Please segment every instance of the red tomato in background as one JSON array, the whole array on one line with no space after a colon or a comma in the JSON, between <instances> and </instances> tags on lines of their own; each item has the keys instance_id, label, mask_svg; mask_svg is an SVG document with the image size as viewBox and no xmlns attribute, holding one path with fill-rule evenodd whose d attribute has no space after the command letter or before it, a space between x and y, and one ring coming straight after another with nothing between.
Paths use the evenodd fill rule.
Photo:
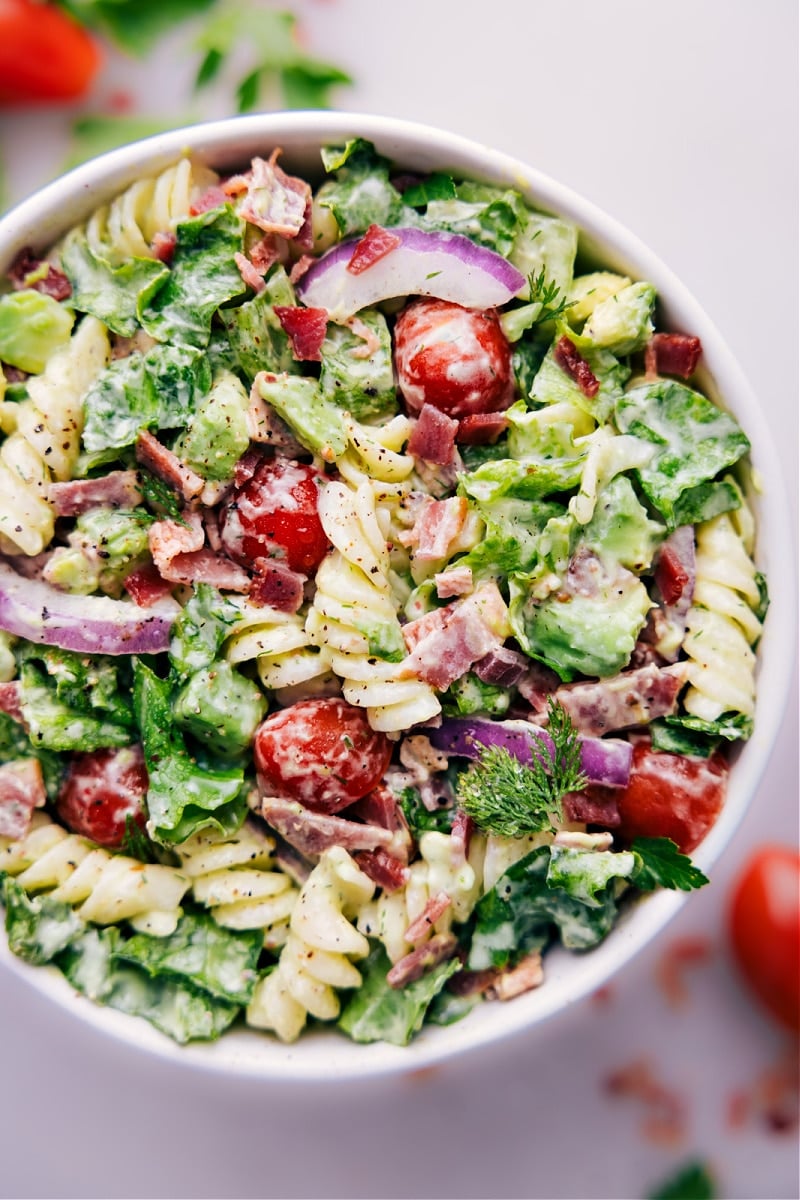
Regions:
<instances>
[{"instance_id":1,"label":"red tomato in background","mask_svg":"<svg viewBox=\"0 0 800 1200\"><path fill-rule=\"evenodd\" d=\"M768 1010L784 1025L800 1033L800 852L786 846L766 845L757 849L745 865L733 889L728 914L729 937L735 960L751 989Z\"/></svg>"},{"instance_id":2,"label":"red tomato in background","mask_svg":"<svg viewBox=\"0 0 800 1200\"><path fill-rule=\"evenodd\" d=\"M399 316L395 326L395 364L399 385L408 408L417 413L427 402L454 419L503 410L512 403L514 395L510 346L494 312L474 312L451 302L433 299L418 299L409 304Z\"/></svg>"},{"instance_id":3,"label":"red tomato in background","mask_svg":"<svg viewBox=\"0 0 800 1200\"><path fill-rule=\"evenodd\" d=\"M614 832L625 844L637 837L666 837L674 841L683 853L690 853L699 843L714 823L724 801L728 767L724 757L716 752L706 759L690 757L654 750L646 739L634 744L630 781L623 789L601 789L603 795L617 801L621 822Z\"/></svg>"},{"instance_id":4,"label":"red tomato in background","mask_svg":"<svg viewBox=\"0 0 800 1200\"><path fill-rule=\"evenodd\" d=\"M251 567L256 558L279 555L293 571L308 575L314 572L327 552L329 544L318 514L318 488L321 477L313 467L288 459L264 459L251 479L234 491L221 510L220 529L223 546L230 557L243 566Z\"/></svg>"},{"instance_id":5,"label":"red tomato in background","mask_svg":"<svg viewBox=\"0 0 800 1200\"><path fill-rule=\"evenodd\" d=\"M64 11L52 3L39 3L34 0L0 0L0 104L22 104L34 102L65 101L77 99L86 93L100 65L101 55L98 46L89 33Z\"/></svg>"},{"instance_id":6,"label":"red tomato in background","mask_svg":"<svg viewBox=\"0 0 800 1200\"><path fill-rule=\"evenodd\" d=\"M58 815L70 830L107 848L118 849L122 844L126 830L126 821L129 817L144 830L146 819L145 797L148 789L148 777L141 746L136 744L122 749L104 749L74 755L60 789L56 805Z\"/></svg>"},{"instance_id":7,"label":"red tomato in background","mask_svg":"<svg viewBox=\"0 0 800 1200\"><path fill-rule=\"evenodd\" d=\"M366 795L381 781L391 759L392 746L385 734L372 730L364 712L337 697L327 699L302 701L268 717L256 731L254 749L255 762L262 787L273 794L299 801L316 812L335 813Z\"/></svg>"}]
</instances>

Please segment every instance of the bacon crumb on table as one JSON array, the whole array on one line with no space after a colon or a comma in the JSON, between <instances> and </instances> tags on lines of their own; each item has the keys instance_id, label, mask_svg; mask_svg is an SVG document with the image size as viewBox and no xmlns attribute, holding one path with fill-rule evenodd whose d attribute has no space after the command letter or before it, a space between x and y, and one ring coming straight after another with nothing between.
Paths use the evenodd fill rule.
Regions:
<instances>
[{"instance_id":1,"label":"bacon crumb on table","mask_svg":"<svg viewBox=\"0 0 800 1200\"><path fill-rule=\"evenodd\" d=\"M670 1006L676 1009L683 1006L688 1002L689 994L685 976L687 968L710 964L714 954L714 948L710 939L705 937L685 937L672 942L663 953L656 969L656 980Z\"/></svg>"},{"instance_id":2,"label":"bacon crumb on table","mask_svg":"<svg viewBox=\"0 0 800 1200\"><path fill-rule=\"evenodd\" d=\"M651 1062L645 1058L640 1058L610 1074L604 1081L604 1089L608 1095L637 1101L645 1111L640 1126L641 1133L649 1141L665 1147L675 1147L682 1143L686 1136L686 1105L684 1099L675 1091L666 1087L658 1078Z\"/></svg>"}]
</instances>

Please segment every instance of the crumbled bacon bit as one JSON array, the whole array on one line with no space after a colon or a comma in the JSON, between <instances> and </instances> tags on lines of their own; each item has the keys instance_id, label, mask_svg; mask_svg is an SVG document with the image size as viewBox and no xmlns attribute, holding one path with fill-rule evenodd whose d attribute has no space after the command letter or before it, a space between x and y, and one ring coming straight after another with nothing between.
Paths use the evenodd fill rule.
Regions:
<instances>
[{"instance_id":1,"label":"crumbled bacon bit","mask_svg":"<svg viewBox=\"0 0 800 1200\"><path fill-rule=\"evenodd\" d=\"M423 405L408 442L407 452L415 457L439 465L449 465L454 459L456 437L460 424L432 405L427 403Z\"/></svg>"},{"instance_id":2,"label":"crumbled bacon bit","mask_svg":"<svg viewBox=\"0 0 800 1200\"><path fill-rule=\"evenodd\" d=\"M305 576L293 570L286 564L276 559L258 558L254 564L255 574L248 594L251 604L260 607L267 606L286 613L296 613L302 604Z\"/></svg>"},{"instance_id":3,"label":"crumbled bacon bit","mask_svg":"<svg viewBox=\"0 0 800 1200\"><path fill-rule=\"evenodd\" d=\"M59 301L67 300L72 295L72 287L67 277L61 270L45 260L37 258L29 246L19 253L8 272L8 277L16 289L32 289Z\"/></svg>"},{"instance_id":4,"label":"crumbled bacon bit","mask_svg":"<svg viewBox=\"0 0 800 1200\"><path fill-rule=\"evenodd\" d=\"M400 237L373 223L356 245L347 267L348 271L353 274L359 274L370 268L377 262L396 249L401 243Z\"/></svg>"},{"instance_id":5,"label":"crumbled bacon bit","mask_svg":"<svg viewBox=\"0 0 800 1200\"><path fill-rule=\"evenodd\" d=\"M177 238L175 234L170 232L157 232L154 236L151 245L151 251L156 259L168 265L172 262L177 244Z\"/></svg>"},{"instance_id":6,"label":"crumbled bacon bit","mask_svg":"<svg viewBox=\"0 0 800 1200\"><path fill-rule=\"evenodd\" d=\"M256 268L247 256L240 252L235 252L233 258L244 283L259 295L265 288L265 283L262 275Z\"/></svg>"},{"instance_id":7,"label":"crumbled bacon bit","mask_svg":"<svg viewBox=\"0 0 800 1200\"><path fill-rule=\"evenodd\" d=\"M702 345L699 337L675 333L657 333L650 340L645 349L645 371L648 379L653 379L662 374L678 376L685 379L689 379L696 369L702 353Z\"/></svg>"},{"instance_id":8,"label":"crumbled bacon bit","mask_svg":"<svg viewBox=\"0 0 800 1200\"><path fill-rule=\"evenodd\" d=\"M592 398L598 393L600 385L599 381L592 371L588 363L579 352L574 344L566 335L562 335L556 344L554 355L557 365L576 383L583 394L588 398Z\"/></svg>"},{"instance_id":9,"label":"crumbled bacon bit","mask_svg":"<svg viewBox=\"0 0 800 1200\"><path fill-rule=\"evenodd\" d=\"M292 284L296 284L306 273L314 262L316 261L313 255L307 254L303 254L293 265L289 273L289 279Z\"/></svg>"},{"instance_id":10,"label":"crumbled bacon bit","mask_svg":"<svg viewBox=\"0 0 800 1200\"><path fill-rule=\"evenodd\" d=\"M192 202L189 212L191 216L197 216L226 204L229 198L229 194L220 186L211 186Z\"/></svg>"},{"instance_id":11,"label":"crumbled bacon bit","mask_svg":"<svg viewBox=\"0 0 800 1200\"><path fill-rule=\"evenodd\" d=\"M609 1075L604 1082L605 1091L610 1095L638 1100L645 1110L640 1132L649 1140L662 1146L675 1147L686 1138L686 1122L685 1103L679 1095L659 1081L652 1065L647 1059L638 1059Z\"/></svg>"},{"instance_id":12,"label":"crumbled bacon bit","mask_svg":"<svg viewBox=\"0 0 800 1200\"><path fill-rule=\"evenodd\" d=\"M800 1123L800 1077L796 1055L796 1047L789 1047L777 1063L760 1072L751 1085L738 1089L729 1096L727 1108L727 1125L732 1130L740 1130L748 1124L753 1123L763 1126L768 1132L783 1135L795 1133Z\"/></svg>"},{"instance_id":13,"label":"crumbled bacon bit","mask_svg":"<svg viewBox=\"0 0 800 1200\"><path fill-rule=\"evenodd\" d=\"M465 416L459 420L456 441L462 444L471 445L479 445L494 444L506 429L508 425L508 420L504 413L476 413Z\"/></svg>"},{"instance_id":14,"label":"crumbled bacon bit","mask_svg":"<svg viewBox=\"0 0 800 1200\"><path fill-rule=\"evenodd\" d=\"M421 914L409 924L404 934L404 940L413 946L424 941L432 931L435 924L451 905L451 898L446 891L442 890L428 900Z\"/></svg>"},{"instance_id":15,"label":"crumbled bacon bit","mask_svg":"<svg viewBox=\"0 0 800 1200\"><path fill-rule=\"evenodd\" d=\"M406 885L410 877L409 868L382 846L375 850L366 850L354 852L353 856L361 870L387 894L392 894Z\"/></svg>"},{"instance_id":16,"label":"crumbled bacon bit","mask_svg":"<svg viewBox=\"0 0 800 1200\"><path fill-rule=\"evenodd\" d=\"M698 937L688 937L673 941L663 954L657 968L656 977L659 985L671 1007L678 1008L686 1004L689 996L685 978L686 967L708 964L713 955L713 948L709 939Z\"/></svg>"},{"instance_id":17,"label":"crumbled bacon bit","mask_svg":"<svg viewBox=\"0 0 800 1200\"><path fill-rule=\"evenodd\" d=\"M400 988L421 978L441 962L453 956L457 946L456 938L450 934L438 934L422 945L413 950L393 965L386 977L388 985L393 988Z\"/></svg>"},{"instance_id":18,"label":"crumbled bacon bit","mask_svg":"<svg viewBox=\"0 0 800 1200\"><path fill-rule=\"evenodd\" d=\"M142 607L149 607L170 594L175 585L163 579L154 563L148 563L130 573L124 581L124 587L135 603Z\"/></svg>"},{"instance_id":19,"label":"crumbled bacon bit","mask_svg":"<svg viewBox=\"0 0 800 1200\"><path fill-rule=\"evenodd\" d=\"M323 308L275 305L273 310L291 343L293 357L299 361L321 361L321 349L327 330L328 312Z\"/></svg>"}]
</instances>

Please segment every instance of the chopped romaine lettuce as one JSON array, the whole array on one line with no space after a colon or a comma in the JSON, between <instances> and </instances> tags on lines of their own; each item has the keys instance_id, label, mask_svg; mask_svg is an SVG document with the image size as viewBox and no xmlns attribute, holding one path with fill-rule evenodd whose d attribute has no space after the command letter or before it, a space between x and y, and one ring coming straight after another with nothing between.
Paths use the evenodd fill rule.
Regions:
<instances>
[{"instance_id":1,"label":"chopped romaine lettuce","mask_svg":"<svg viewBox=\"0 0 800 1200\"><path fill-rule=\"evenodd\" d=\"M61 951L85 928L85 924L69 904L55 900L46 895L37 897L29 897L21 885L7 876L2 882L2 901L6 909L5 924L9 947L14 954L33 965L49 963Z\"/></svg>"},{"instance_id":2,"label":"chopped romaine lettuce","mask_svg":"<svg viewBox=\"0 0 800 1200\"><path fill-rule=\"evenodd\" d=\"M166 279L170 271L164 263L151 258L135 258L118 266L113 266L94 254L82 230L76 228L65 239L61 252L61 265L72 286L71 305L79 311L91 314L101 320L116 334L131 337L138 329L138 314Z\"/></svg>"},{"instance_id":3,"label":"chopped romaine lettuce","mask_svg":"<svg viewBox=\"0 0 800 1200\"><path fill-rule=\"evenodd\" d=\"M210 666L216 659L224 641L241 615L238 607L209 584L198 583L172 626L169 653L171 667L177 678L184 680L194 673Z\"/></svg>"},{"instance_id":4,"label":"chopped romaine lettuce","mask_svg":"<svg viewBox=\"0 0 800 1200\"><path fill-rule=\"evenodd\" d=\"M630 880L637 865L634 854L628 851L593 851L553 845L547 875L547 887L563 890L568 895L591 908L602 907L607 888L613 880Z\"/></svg>"},{"instance_id":5,"label":"chopped romaine lettuce","mask_svg":"<svg viewBox=\"0 0 800 1200\"><path fill-rule=\"evenodd\" d=\"M392 988L385 979L391 965L383 947L379 944L374 946L368 958L360 965L363 981L361 987L353 991L338 1020L338 1027L354 1041L362 1043L385 1041L395 1045L405 1046L422 1026L429 1005L451 976L460 970L461 964L457 958L440 963L421 978L401 988Z\"/></svg>"},{"instance_id":6,"label":"chopped romaine lettuce","mask_svg":"<svg viewBox=\"0 0 800 1200\"><path fill-rule=\"evenodd\" d=\"M267 702L259 686L223 659L193 673L174 699L173 704L176 723L211 750L224 756L231 756L247 748L252 742L256 728L266 714Z\"/></svg>"},{"instance_id":7,"label":"chopped romaine lettuce","mask_svg":"<svg viewBox=\"0 0 800 1200\"><path fill-rule=\"evenodd\" d=\"M189 418L186 431L175 448L180 457L205 480L226 481L232 478L235 466L250 444L247 420L249 395L237 377L229 371L216 378L209 394Z\"/></svg>"},{"instance_id":8,"label":"chopped romaine lettuce","mask_svg":"<svg viewBox=\"0 0 800 1200\"><path fill-rule=\"evenodd\" d=\"M260 371L265 370L276 373L300 373L303 365L294 358L290 341L274 312L274 306L295 306L296 302L294 289L282 265L276 264L266 278L264 291L239 305L221 310L220 315L226 328L230 347L242 372L251 383Z\"/></svg>"},{"instance_id":9,"label":"chopped romaine lettuce","mask_svg":"<svg viewBox=\"0 0 800 1200\"><path fill-rule=\"evenodd\" d=\"M313 453L320 454L327 462L340 457L346 449L347 439L342 410L322 394L318 380L307 376L278 375L262 373L257 378L254 385L263 399L275 409L291 428L300 443Z\"/></svg>"},{"instance_id":10,"label":"chopped romaine lettuce","mask_svg":"<svg viewBox=\"0 0 800 1200\"><path fill-rule=\"evenodd\" d=\"M582 331L582 337L588 339L597 349L606 349L619 356L627 355L643 348L652 335L654 327L652 317L656 296L655 290L649 283L637 282L623 288L596 305Z\"/></svg>"},{"instance_id":11,"label":"chopped romaine lettuce","mask_svg":"<svg viewBox=\"0 0 800 1200\"><path fill-rule=\"evenodd\" d=\"M104 747L118 747L130 744L135 737L127 662L100 656L93 658L57 648L24 643L17 648L20 659L20 705L33 747L57 751L88 751Z\"/></svg>"},{"instance_id":12,"label":"chopped romaine lettuce","mask_svg":"<svg viewBox=\"0 0 800 1200\"><path fill-rule=\"evenodd\" d=\"M594 551L601 557L617 562L639 574L651 564L656 549L667 533L663 525L650 519L646 510L640 502L628 477L619 475L598 493L591 521L581 530L579 542L583 546Z\"/></svg>"},{"instance_id":13,"label":"chopped romaine lettuce","mask_svg":"<svg viewBox=\"0 0 800 1200\"><path fill-rule=\"evenodd\" d=\"M23 371L35 374L42 372L52 354L68 344L74 320L74 311L49 296L34 290L27 289L0 296L0 360Z\"/></svg>"},{"instance_id":14,"label":"chopped romaine lettuce","mask_svg":"<svg viewBox=\"0 0 800 1200\"><path fill-rule=\"evenodd\" d=\"M323 396L349 412L358 420L377 416L388 417L393 415L397 408L392 361L392 343L386 319L377 309L365 309L359 315L360 326L330 324L321 348L321 363L320 384ZM364 336L357 330L364 326Z\"/></svg>"}]
</instances>

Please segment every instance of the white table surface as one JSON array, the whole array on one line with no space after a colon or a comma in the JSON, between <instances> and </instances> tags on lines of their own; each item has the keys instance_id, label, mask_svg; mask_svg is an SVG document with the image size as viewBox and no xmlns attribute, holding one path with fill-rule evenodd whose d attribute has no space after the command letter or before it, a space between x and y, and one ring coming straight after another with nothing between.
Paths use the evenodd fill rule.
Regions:
<instances>
[{"instance_id":1,"label":"white table surface","mask_svg":"<svg viewBox=\"0 0 800 1200\"><path fill-rule=\"evenodd\" d=\"M730 883L751 848L765 839L797 843L796 699L792 695L770 765L753 806L714 873L713 885L692 898L663 936L617 977L604 1005L588 1000L514 1041L411 1077L305 1088L237 1080L176 1067L105 1038L4 972L0 981L0 1191L4 1197L468 1197L639 1198L682 1163L696 1156L713 1165L722 1197L798 1197L796 1133L777 1134L754 1112L733 1128L729 1111L732 1094L748 1087L791 1050L781 1033L752 1006L731 970L722 933ZM717 0L573 0L569 5L535 0L407 0L390 7L372 0L308 0L290 6L303 17L309 49L349 68L357 83L337 93L339 107L419 119L496 145L566 183L620 219L660 254L695 293L731 344L768 412L796 514L797 380L797 14L792 0L748 4ZM0 114L0 140L10 188L17 198L53 175L61 159L69 114ZM132 91L142 112L183 108L191 70L165 46L145 68L111 59L95 91L98 108L120 86ZM686 1104L682 1135L665 1146L643 1127L647 1112L641 1102L610 1096L603 1084L610 1072L641 1058ZM671 1007L656 976L664 951L676 939L699 935L711 939L712 961L687 972L688 999ZM786 586L794 586L794 547L787 546Z\"/></svg>"}]
</instances>

